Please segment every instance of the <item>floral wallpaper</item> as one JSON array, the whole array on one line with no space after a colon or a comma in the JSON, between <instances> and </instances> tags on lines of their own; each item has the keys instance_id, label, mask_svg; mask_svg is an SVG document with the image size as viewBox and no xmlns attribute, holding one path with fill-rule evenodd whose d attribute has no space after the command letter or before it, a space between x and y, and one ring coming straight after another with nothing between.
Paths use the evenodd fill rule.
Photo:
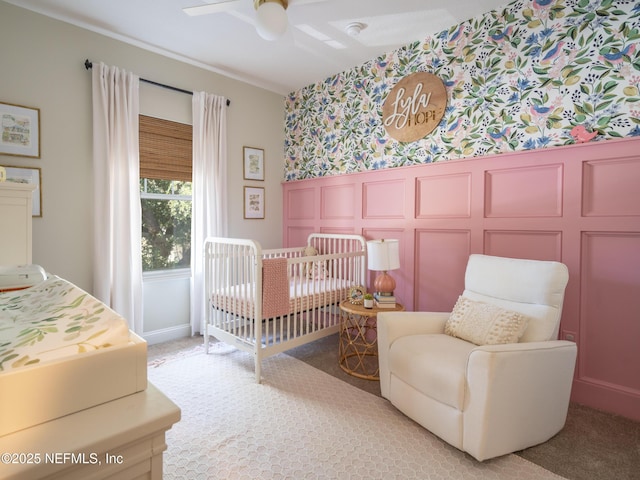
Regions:
<instances>
[{"instance_id":1,"label":"floral wallpaper","mask_svg":"<svg viewBox=\"0 0 640 480\"><path fill-rule=\"evenodd\" d=\"M636 0L516 0L501 11L494 11L461 24L290 94L285 101L285 181L426 163L505 152L640 135L640 3ZM439 76L445 83L449 98L446 112L440 125L430 134L416 142L401 143L388 136L382 123L382 107L387 94L400 79L415 71L427 71Z\"/></svg>"}]
</instances>

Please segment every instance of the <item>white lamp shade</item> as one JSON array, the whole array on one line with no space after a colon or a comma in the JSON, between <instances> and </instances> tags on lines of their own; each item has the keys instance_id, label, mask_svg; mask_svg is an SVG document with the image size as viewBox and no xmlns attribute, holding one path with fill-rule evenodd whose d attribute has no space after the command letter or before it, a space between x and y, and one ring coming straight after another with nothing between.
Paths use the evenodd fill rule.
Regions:
<instances>
[{"instance_id":1,"label":"white lamp shade","mask_svg":"<svg viewBox=\"0 0 640 480\"><path fill-rule=\"evenodd\" d=\"M257 21L256 22L256 32L264 39L270 41L274 41L283 35L287 29L288 24L288 20L285 9L283 7L280 3L272 2L267 2L260 5L256 12Z\"/></svg>"},{"instance_id":2,"label":"white lamp shade","mask_svg":"<svg viewBox=\"0 0 640 480\"><path fill-rule=\"evenodd\" d=\"M387 271L400 268L399 247L399 241L395 239L385 239L383 240L373 240L367 242L368 264L369 270L378 271Z\"/></svg>"}]
</instances>

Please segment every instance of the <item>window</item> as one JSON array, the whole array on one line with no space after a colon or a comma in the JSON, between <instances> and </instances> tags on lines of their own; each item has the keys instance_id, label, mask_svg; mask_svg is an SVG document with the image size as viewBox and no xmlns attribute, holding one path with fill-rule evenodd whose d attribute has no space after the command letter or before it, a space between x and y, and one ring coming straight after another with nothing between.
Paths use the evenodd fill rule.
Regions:
<instances>
[{"instance_id":1,"label":"window","mask_svg":"<svg viewBox=\"0 0 640 480\"><path fill-rule=\"evenodd\" d=\"M143 271L190 268L191 228L191 182L184 182L165 180L158 180L143 178L141 182L142 222L142 257Z\"/></svg>"},{"instance_id":2,"label":"window","mask_svg":"<svg viewBox=\"0 0 640 480\"><path fill-rule=\"evenodd\" d=\"M191 228L191 204L192 194L191 173L192 151L192 126L141 115L140 120L140 185L142 209L142 256L143 272L190 268Z\"/></svg>"}]
</instances>

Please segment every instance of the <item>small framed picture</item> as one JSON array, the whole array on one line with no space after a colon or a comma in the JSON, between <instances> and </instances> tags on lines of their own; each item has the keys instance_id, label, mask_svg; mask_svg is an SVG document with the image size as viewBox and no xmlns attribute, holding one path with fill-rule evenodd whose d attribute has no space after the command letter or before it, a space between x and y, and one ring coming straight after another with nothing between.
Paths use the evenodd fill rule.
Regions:
<instances>
[{"instance_id":1,"label":"small framed picture","mask_svg":"<svg viewBox=\"0 0 640 480\"><path fill-rule=\"evenodd\" d=\"M40 158L40 128L39 109L11 104L0 103L0 154Z\"/></svg>"},{"instance_id":2,"label":"small framed picture","mask_svg":"<svg viewBox=\"0 0 640 480\"><path fill-rule=\"evenodd\" d=\"M265 219L265 191L264 187L252 187L244 186L244 219Z\"/></svg>"},{"instance_id":3,"label":"small framed picture","mask_svg":"<svg viewBox=\"0 0 640 480\"><path fill-rule=\"evenodd\" d=\"M41 169L37 167L26 167L4 166L6 178L5 181L9 182L35 184L37 188L33 191L32 212L32 216L37 217L42 217L41 173Z\"/></svg>"},{"instance_id":4,"label":"small framed picture","mask_svg":"<svg viewBox=\"0 0 640 480\"><path fill-rule=\"evenodd\" d=\"M359 286L354 286L350 288L349 295L349 299L352 304L358 305L363 304L366 291L365 287L358 285Z\"/></svg>"},{"instance_id":5,"label":"small framed picture","mask_svg":"<svg viewBox=\"0 0 640 480\"><path fill-rule=\"evenodd\" d=\"M262 149L250 147L243 147L243 156L244 162L243 167L244 179L249 180L255 180L264 181L264 150Z\"/></svg>"}]
</instances>

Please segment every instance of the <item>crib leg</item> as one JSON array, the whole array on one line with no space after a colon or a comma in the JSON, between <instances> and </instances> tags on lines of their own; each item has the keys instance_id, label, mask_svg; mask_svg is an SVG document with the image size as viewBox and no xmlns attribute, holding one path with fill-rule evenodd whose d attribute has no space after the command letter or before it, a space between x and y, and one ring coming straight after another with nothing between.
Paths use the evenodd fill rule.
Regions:
<instances>
[{"instance_id":1,"label":"crib leg","mask_svg":"<svg viewBox=\"0 0 640 480\"><path fill-rule=\"evenodd\" d=\"M255 372L255 380L257 384L261 384L261 361L259 357L255 355L255 368L254 366Z\"/></svg>"}]
</instances>

